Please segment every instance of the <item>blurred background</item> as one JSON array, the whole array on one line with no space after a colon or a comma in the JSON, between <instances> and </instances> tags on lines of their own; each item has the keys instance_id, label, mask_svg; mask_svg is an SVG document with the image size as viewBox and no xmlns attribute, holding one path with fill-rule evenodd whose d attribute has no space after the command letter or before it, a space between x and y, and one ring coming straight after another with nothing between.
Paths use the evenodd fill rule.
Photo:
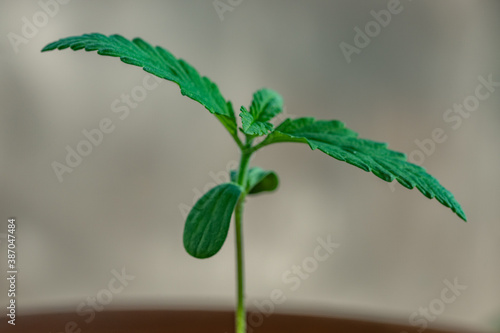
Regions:
<instances>
[{"instance_id":1,"label":"blurred background","mask_svg":"<svg viewBox=\"0 0 500 333\"><path fill-rule=\"evenodd\" d=\"M460 326L490 332L500 320L500 268L499 179L500 79L500 3L496 1L267 1L256 0L182 1L0 1L0 100L0 268L0 302L6 307L7 217L17 217L18 314L63 311L75 312L75 321L85 325L93 297L105 310L124 308L232 308L235 302L233 227L221 252L208 260L197 260L187 255L181 242L185 215L198 196L216 183L224 181L239 159L238 149L217 120L199 104L180 95L177 85L165 81L159 84L144 71L112 58L68 50L40 54L41 47L59 38L91 32L118 33L130 39L139 36L154 45L161 45L216 82L225 98L232 101L235 110L250 104L253 92L265 86L283 94L287 117L313 116L319 119L338 119L365 138L389 143L392 149L407 153L414 162L422 165L455 195L469 218L467 224L442 205L396 183L391 185L370 174L299 144L273 145L259 152L251 163L278 172L281 182L277 193L248 198L244 220L248 305L253 307L269 299L273 289L280 289L287 300L274 306L276 311L399 321L422 329L424 324ZM66 161L69 150L85 149L86 133L99 128L104 120L113 129L71 168ZM325 261L311 264L319 238L339 245ZM114 276L122 274L123 288L110 288ZM58 175L53 167L58 163L69 168ZM294 266L308 272L299 277Z\"/></svg>"}]
</instances>

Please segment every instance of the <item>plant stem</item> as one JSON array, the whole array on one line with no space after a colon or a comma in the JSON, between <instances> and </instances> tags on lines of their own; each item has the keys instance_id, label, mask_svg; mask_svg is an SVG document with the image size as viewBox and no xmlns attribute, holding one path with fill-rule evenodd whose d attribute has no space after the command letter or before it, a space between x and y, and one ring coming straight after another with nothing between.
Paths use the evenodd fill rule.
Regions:
<instances>
[{"instance_id":1,"label":"plant stem","mask_svg":"<svg viewBox=\"0 0 500 333\"><path fill-rule=\"evenodd\" d=\"M235 211L236 235L236 252L237 274L237 305L235 321L236 329L236 333L246 333L246 310L245 306L244 283L244 260L243 249L242 228L241 221L242 223L243 203L244 202L240 201L237 206Z\"/></svg>"},{"instance_id":2,"label":"plant stem","mask_svg":"<svg viewBox=\"0 0 500 333\"><path fill-rule=\"evenodd\" d=\"M236 329L236 333L246 333L246 314L244 284L244 262L243 241L242 218L246 193L246 186L249 163L252 152L246 149L242 149L242 153L241 157L237 183L245 189L240 197L235 210L235 222L236 244L237 283L237 307L235 321ZM247 140L246 148L251 146L251 140Z\"/></svg>"}]
</instances>

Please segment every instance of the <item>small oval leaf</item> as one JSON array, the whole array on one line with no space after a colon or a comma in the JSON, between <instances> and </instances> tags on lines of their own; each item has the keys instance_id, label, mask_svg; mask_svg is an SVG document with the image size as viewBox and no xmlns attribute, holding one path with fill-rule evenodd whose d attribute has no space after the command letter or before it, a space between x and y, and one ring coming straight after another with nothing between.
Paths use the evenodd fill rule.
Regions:
<instances>
[{"instance_id":1,"label":"small oval leaf","mask_svg":"<svg viewBox=\"0 0 500 333\"><path fill-rule=\"evenodd\" d=\"M223 183L213 188L201 197L192 208L187 218L185 226L183 238L184 246L187 252L194 257L202 259L210 257L214 255L220 250L224 243L228 233L231 217L242 191L241 187L233 183Z\"/></svg>"},{"instance_id":2,"label":"small oval leaf","mask_svg":"<svg viewBox=\"0 0 500 333\"><path fill-rule=\"evenodd\" d=\"M248 180L249 188L249 194L255 194L266 191L274 191L278 186L279 181L277 174L273 171L268 170L264 170L258 167L255 167L249 170Z\"/></svg>"},{"instance_id":3,"label":"small oval leaf","mask_svg":"<svg viewBox=\"0 0 500 333\"><path fill-rule=\"evenodd\" d=\"M273 171L268 170L264 170L259 167L254 167L249 170L247 180L247 185L246 190L248 194L255 194L266 191L274 191L278 187L279 181L277 174ZM235 182L237 178L237 170L232 170L230 174L232 182Z\"/></svg>"}]
</instances>

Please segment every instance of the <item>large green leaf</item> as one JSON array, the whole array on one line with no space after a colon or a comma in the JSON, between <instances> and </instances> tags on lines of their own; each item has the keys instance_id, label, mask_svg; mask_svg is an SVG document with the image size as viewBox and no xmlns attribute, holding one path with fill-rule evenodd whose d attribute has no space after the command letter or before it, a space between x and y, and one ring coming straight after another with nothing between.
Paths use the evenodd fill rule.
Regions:
<instances>
[{"instance_id":1,"label":"large green leaf","mask_svg":"<svg viewBox=\"0 0 500 333\"><path fill-rule=\"evenodd\" d=\"M262 89L254 93L249 112L243 105L240 110L241 111L240 116L242 120L242 129L245 134L254 135L258 136L267 134L273 130L273 125L268 121L283 111L283 100L280 94L270 89Z\"/></svg>"},{"instance_id":2,"label":"large green leaf","mask_svg":"<svg viewBox=\"0 0 500 333\"><path fill-rule=\"evenodd\" d=\"M159 46L154 47L138 37L131 41L119 35L106 36L98 33L92 33L79 36L67 37L51 43L42 48L42 52L58 49L60 50L68 48L75 50L97 51L99 55L118 57L125 63L141 67L147 72L178 84L182 94L202 104L206 109L215 114L232 135L236 135L237 129L235 115L230 103L226 101L220 92L216 84L206 77L201 77L197 71L189 64L183 60L175 58L171 53Z\"/></svg>"},{"instance_id":3,"label":"large green leaf","mask_svg":"<svg viewBox=\"0 0 500 333\"><path fill-rule=\"evenodd\" d=\"M240 196L243 191L241 187L233 183L223 183L213 188L201 197L192 208L186 220L183 238L184 246L187 252L194 257L199 258L207 258L213 256L220 250L224 243L228 233L231 217Z\"/></svg>"},{"instance_id":4,"label":"large green leaf","mask_svg":"<svg viewBox=\"0 0 500 333\"><path fill-rule=\"evenodd\" d=\"M261 169L260 167L254 167L249 169L247 179L246 192L249 194L256 194L261 192L270 191L274 191L278 187L279 181L277 174L273 171ZM231 181L236 182L238 176L236 170L231 170L230 175Z\"/></svg>"},{"instance_id":5,"label":"large green leaf","mask_svg":"<svg viewBox=\"0 0 500 333\"><path fill-rule=\"evenodd\" d=\"M262 141L262 146L278 142L300 142L309 144L311 149L318 149L330 156L358 167L366 171L370 171L378 177L390 183L395 179L403 186L410 189L415 187L424 195L429 198L435 198L445 206L450 208L461 218L466 222L466 217L460 205L455 199L453 195L422 167L408 162L405 154L387 149L387 144L358 138L357 133L347 128L341 121L321 121L308 117L291 120L287 119Z\"/></svg>"}]
</instances>

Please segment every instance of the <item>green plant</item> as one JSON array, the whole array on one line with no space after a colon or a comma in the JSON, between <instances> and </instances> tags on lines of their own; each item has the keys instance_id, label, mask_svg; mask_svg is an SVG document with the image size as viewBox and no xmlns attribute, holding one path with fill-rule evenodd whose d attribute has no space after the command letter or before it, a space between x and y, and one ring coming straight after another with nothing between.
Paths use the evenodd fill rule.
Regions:
<instances>
[{"instance_id":1,"label":"green plant","mask_svg":"<svg viewBox=\"0 0 500 333\"><path fill-rule=\"evenodd\" d=\"M218 119L227 130L241 151L239 170L231 172L231 182L218 185L211 189L198 200L187 217L183 238L186 251L196 258L208 258L217 253L222 247L227 235L233 210L235 217L237 276L237 293L236 332L241 333L245 332L244 276L242 222L243 209L246 196L266 191L272 191L278 187L278 178L276 173L255 167L249 169L249 162L253 153L266 146L281 142L295 142L308 144L312 150L317 149L338 160L346 162L366 171L370 171L378 177L388 182L395 180L408 189L416 188L428 198L435 198L465 221L466 217L460 206L451 193L421 167L408 162L405 154L387 149L387 144L359 138L355 132L345 127L342 122L335 120L318 120L308 117L293 119L288 118L275 128L270 120L283 111L283 99L277 92L269 89L262 89L254 93L252 102L248 110L243 105L240 110L241 125L239 129L231 103L222 96L218 88L210 79L201 76L193 67L183 60L175 58L171 53L160 47L154 47L139 38L130 41L119 35L106 36L101 34L93 33L58 40L45 46L41 52L69 48L76 50L96 51L101 55L118 57L125 63L141 67L147 72L178 84L182 94L200 103ZM263 137L258 143L254 143L255 138ZM242 134L245 140L239 139Z\"/></svg>"}]
</instances>

